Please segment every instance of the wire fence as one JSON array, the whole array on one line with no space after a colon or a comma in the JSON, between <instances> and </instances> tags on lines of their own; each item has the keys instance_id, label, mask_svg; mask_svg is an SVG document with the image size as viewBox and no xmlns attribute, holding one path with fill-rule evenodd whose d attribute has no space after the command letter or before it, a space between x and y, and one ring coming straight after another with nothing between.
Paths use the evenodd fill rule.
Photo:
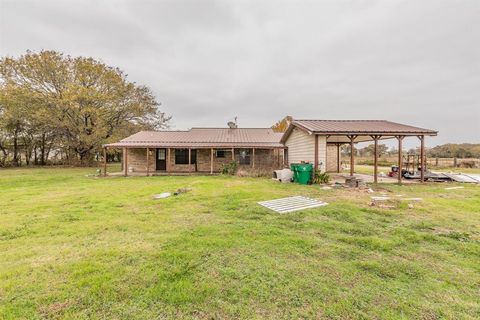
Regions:
<instances>
[{"instance_id":1,"label":"wire fence","mask_svg":"<svg viewBox=\"0 0 480 320\"><path fill-rule=\"evenodd\" d=\"M480 168L480 158L435 158L431 157L426 159L426 163L427 167L441 167L446 168L450 167L452 168L456 167L465 168ZM389 166L394 165L398 163L398 157L391 156L387 157L379 157L378 162L378 166ZM355 163L361 165L373 165L373 158L369 157L355 157ZM349 165L350 160L349 156L342 156L342 164Z\"/></svg>"}]
</instances>

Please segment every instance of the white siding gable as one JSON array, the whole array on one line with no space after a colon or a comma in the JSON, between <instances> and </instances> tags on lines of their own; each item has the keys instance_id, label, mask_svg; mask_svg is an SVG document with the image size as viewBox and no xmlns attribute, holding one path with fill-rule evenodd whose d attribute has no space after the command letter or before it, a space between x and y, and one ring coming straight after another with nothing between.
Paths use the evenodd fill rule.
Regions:
<instances>
[{"instance_id":1,"label":"white siding gable","mask_svg":"<svg viewBox=\"0 0 480 320\"><path fill-rule=\"evenodd\" d=\"M288 160L289 164L294 163L309 162L313 164L315 161L315 136L307 133L297 128L294 128L285 143L286 147L288 147ZM318 154L319 168L320 170L325 171L326 165L326 136L318 136L318 148L319 156Z\"/></svg>"}]
</instances>

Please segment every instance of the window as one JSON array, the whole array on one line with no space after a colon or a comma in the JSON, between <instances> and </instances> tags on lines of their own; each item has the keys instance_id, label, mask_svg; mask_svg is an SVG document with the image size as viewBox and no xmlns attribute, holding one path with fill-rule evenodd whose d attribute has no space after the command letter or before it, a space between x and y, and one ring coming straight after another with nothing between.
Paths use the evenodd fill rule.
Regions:
<instances>
[{"instance_id":1,"label":"window","mask_svg":"<svg viewBox=\"0 0 480 320\"><path fill-rule=\"evenodd\" d=\"M157 159L160 160L166 160L166 150L164 149L158 149L157 154Z\"/></svg>"},{"instance_id":2,"label":"window","mask_svg":"<svg viewBox=\"0 0 480 320\"><path fill-rule=\"evenodd\" d=\"M188 164L188 149L175 149L175 164ZM196 150L191 150L191 164L196 164Z\"/></svg>"},{"instance_id":3,"label":"window","mask_svg":"<svg viewBox=\"0 0 480 320\"><path fill-rule=\"evenodd\" d=\"M250 163L250 150L248 149L240 149L239 155L240 153L240 159L239 163L242 165L249 165Z\"/></svg>"},{"instance_id":4,"label":"window","mask_svg":"<svg viewBox=\"0 0 480 320\"><path fill-rule=\"evenodd\" d=\"M225 158L225 152L226 154L225 150L216 150L216 157L219 158Z\"/></svg>"}]
</instances>

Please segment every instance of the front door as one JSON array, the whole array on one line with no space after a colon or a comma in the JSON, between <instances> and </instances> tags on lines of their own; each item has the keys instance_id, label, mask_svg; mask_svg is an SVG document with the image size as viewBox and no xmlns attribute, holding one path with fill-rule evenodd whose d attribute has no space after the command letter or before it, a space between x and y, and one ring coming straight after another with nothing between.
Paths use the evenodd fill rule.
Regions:
<instances>
[{"instance_id":1,"label":"front door","mask_svg":"<svg viewBox=\"0 0 480 320\"><path fill-rule=\"evenodd\" d=\"M166 169L166 149L156 149L156 170L159 171L165 171Z\"/></svg>"}]
</instances>

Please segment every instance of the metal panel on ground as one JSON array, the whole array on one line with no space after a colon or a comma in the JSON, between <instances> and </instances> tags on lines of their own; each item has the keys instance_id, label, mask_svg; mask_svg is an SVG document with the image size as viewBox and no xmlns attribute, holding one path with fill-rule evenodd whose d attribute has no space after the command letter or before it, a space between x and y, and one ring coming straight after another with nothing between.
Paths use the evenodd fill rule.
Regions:
<instances>
[{"instance_id":1,"label":"metal panel on ground","mask_svg":"<svg viewBox=\"0 0 480 320\"><path fill-rule=\"evenodd\" d=\"M443 173L444 175L448 177L454 181L458 182L471 183L479 183L480 181L471 176L465 174L457 173Z\"/></svg>"},{"instance_id":2,"label":"metal panel on ground","mask_svg":"<svg viewBox=\"0 0 480 320\"><path fill-rule=\"evenodd\" d=\"M272 200L259 202L257 203L269 209L279 213L287 213L297 211L324 206L328 204L328 203L318 200L300 196L293 196L295 197L290 197Z\"/></svg>"}]
</instances>

